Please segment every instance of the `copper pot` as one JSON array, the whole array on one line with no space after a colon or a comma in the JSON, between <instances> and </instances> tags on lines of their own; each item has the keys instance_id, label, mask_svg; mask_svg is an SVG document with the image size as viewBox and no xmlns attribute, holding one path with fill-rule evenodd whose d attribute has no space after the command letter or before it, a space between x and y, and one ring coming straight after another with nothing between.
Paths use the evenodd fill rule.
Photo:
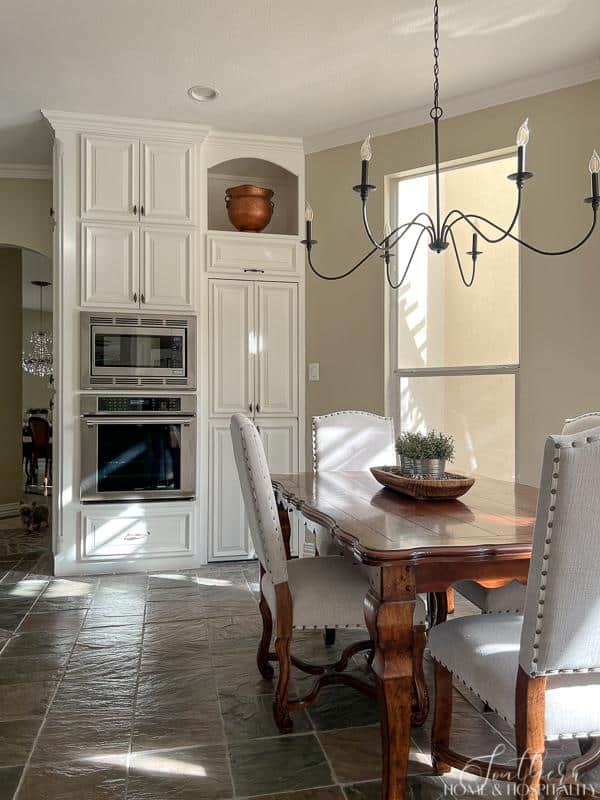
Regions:
<instances>
[{"instance_id":1,"label":"copper pot","mask_svg":"<svg viewBox=\"0 0 600 800\"><path fill-rule=\"evenodd\" d=\"M268 225L272 217L274 205L271 199L274 194L273 190L250 185L242 185L227 189L225 199L230 221L237 230L244 232L260 232Z\"/></svg>"}]
</instances>

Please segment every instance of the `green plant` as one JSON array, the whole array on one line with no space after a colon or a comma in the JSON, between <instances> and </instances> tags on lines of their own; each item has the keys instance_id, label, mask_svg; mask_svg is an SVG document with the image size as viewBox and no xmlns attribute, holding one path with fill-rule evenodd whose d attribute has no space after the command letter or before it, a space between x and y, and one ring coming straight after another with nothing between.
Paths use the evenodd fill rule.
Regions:
<instances>
[{"instance_id":1,"label":"green plant","mask_svg":"<svg viewBox=\"0 0 600 800\"><path fill-rule=\"evenodd\" d=\"M427 434L404 432L396 439L396 452L401 456L408 458L417 460L428 459L440 459L448 461L453 461L455 449L453 437L431 429Z\"/></svg>"}]
</instances>

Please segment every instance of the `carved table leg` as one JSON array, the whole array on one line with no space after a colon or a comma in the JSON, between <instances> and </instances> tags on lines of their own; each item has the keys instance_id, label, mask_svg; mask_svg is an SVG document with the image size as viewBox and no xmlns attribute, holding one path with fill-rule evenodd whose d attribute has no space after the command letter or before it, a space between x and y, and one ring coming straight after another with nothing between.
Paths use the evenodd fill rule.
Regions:
<instances>
[{"instance_id":1,"label":"carved table leg","mask_svg":"<svg viewBox=\"0 0 600 800\"><path fill-rule=\"evenodd\" d=\"M413 618L415 602L415 582L410 568L398 566L382 567L372 579L371 587L365 600L365 618L371 637L376 645L372 668L376 676L380 711L383 761L382 796L385 800L403 800L406 796L406 784L410 743L411 703L413 680Z\"/></svg>"},{"instance_id":2,"label":"carved table leg","mask_svg":"<svg viewBox=\"0 0 600 800\"><path fill-rule=\"evenodd\" d=\"M282 503L278 502L277 505L278 513L287 560L291 560L291 527L288 512Z\"/></svg>"}]
</instances>

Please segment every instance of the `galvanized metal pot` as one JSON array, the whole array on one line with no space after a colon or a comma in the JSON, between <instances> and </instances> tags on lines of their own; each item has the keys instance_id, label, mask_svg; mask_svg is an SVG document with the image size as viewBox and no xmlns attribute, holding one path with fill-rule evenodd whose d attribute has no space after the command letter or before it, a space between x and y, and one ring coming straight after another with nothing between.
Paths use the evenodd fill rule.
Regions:
<instances>
[{"instance_id":1,"label":"galvanized metal pot","mask_svg":"<svg viewBox=\"0 0 600 800\"><path fill-rule=\"evenodd\" d=\"M411 459L401 455L401 469L403 475L428 477L434 479L443 479L445 471L446 463L445 459Z\"/></svg>"}]
</instances>

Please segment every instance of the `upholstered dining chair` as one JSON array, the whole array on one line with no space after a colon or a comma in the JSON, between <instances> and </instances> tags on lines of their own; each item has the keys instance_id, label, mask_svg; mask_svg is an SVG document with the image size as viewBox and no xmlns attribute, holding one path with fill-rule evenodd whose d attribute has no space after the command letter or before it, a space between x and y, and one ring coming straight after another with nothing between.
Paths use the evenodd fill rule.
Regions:
<instances>
[{"instance_id":1,"label":"upholstered dining chair","mask_svg":"<svg viewBox=\"0 0 600 800\"><path fill-rule=\"evenodd\" d=\"M597 568L600 557L600 427L573 434L549 436L545 447L531 561L523 614L475 615L444 622L430 631L428 645L435 664L435 713L432 737L432 757L439 773L457 767L517 783L516 797L536 800L541 785L545 740L572 739L592 739L588 752L569 763L561 783L577 791L578 775L600 762L600 587ZM494 765L472 762L449 748L451 721L453 676L469 687L516 729L517 767ZM552 786L558 779L545 777L543 782Z\"/></svg>"},{"instance_id":2,"label":"upholstered dining chair","mask_svg":"<svg viewBox=\"0 0 600 800\"><path fill-rule=\"evenodd\" d=\"M454 584L454 589L476 606L484 613L521 613L524 606L525 598L525 587L517 581L512 581L502 586L495 588L484 587L474 581L464 580ZM566 419L562 429L562 435L569 435L600 426L600 412L588 412L578 416Z\"/></svg>"},{"instance_id":3,"label":"upholstered dining chair","mask_svg":"<svg viewBox=\"0 0 600 800\"><path fill-rule=\"evenodd\" d=\"M356 643L347 648L336 663L328 665L309 664L291 654L293 630L321 628L364 628L364 599L369 587L368 579L358 565L341 555L287 560L277 506L262 442L254 424L242 414L234 414L230 423L234 454L253 544L260 563L260 609L263 625L257 656L258 670L268 681L275 675L270 662L278 662L279 672L274 701L274 717L280 730L286 731L292 728L290 713L308 707L316 697L321 685L338 683L352 656L359 652L374 648L371 640ZM427 706L426 688L422 668L422 657L426 636L426 608L419 601L415 608L415 717ZM291 665L317 677L314 687L304 697L290 698L288 693ZM275 653L270 651L273 624L275 624Z\"/></svg>"},{"instance_id":4,"label":"upholstered dining chair","mask_svg":"<svg viewBox=\"0 0 600 800\"><path fill-rule=\"evenodd\" d=\"M330 413L312 418L313 471L360 471L367 470L372 466L391 465L396 463L394 425L393 418L379 416L370 412L348 410ZM317 552L321 555L337 554L338 551L328 531L317 524L307 521L308 528L314 533Z\"/></svg>"}]
</instances>

